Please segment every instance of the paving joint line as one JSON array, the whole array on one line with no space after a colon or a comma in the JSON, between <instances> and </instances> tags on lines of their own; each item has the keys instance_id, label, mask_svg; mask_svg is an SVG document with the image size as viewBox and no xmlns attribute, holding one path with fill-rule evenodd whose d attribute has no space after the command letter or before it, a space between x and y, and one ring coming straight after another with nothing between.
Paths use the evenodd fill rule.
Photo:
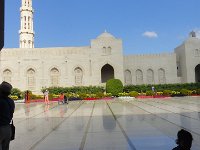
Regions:
<instances>
[{"instance_id":1,"label":"paving joint line","mask_svg":"<svg viewBox=\"0 0 200 150\"><path fill-rule=\"evenodd\" d=\"M76 108L65 118L57 125L53 128L53 130L52 130L48 133L45 135L39 140L29 148L29 150L33 150L36 146L46 139L53 131L55 131L55 129L56 129L64 122L70 117L71 117L71 115L81 107L84 103L83 101L80 105L79 103L79 106Z\"/></svg>"},{"instance_id":2,"label":"paving joint line","mask_svg":"<svg viewBox=\"0 0 200 150\"><path fill-rule=\"evenodd\" d=\"M88 132L90 127L91 121L93 114L95 106L95 102L94 102L90 116L90 117L87 124L86 129L83 136L79 149L79 150L83 150L86 142Z\"/></svg>"},{"instance_id":3,"label":"paving joint line","mask_svg":"<svg viewBox=\"0 0 200 150\"><path fill-rule=\"evenodd\" d=\"M133 104L134 103L126 102L128 103L135 106L136 107L137 107L142 110L157 117L170 123L178 127L189 131L199 136L200 136L200 134L195 132L190 129L188 129L180 125L178 125L164 118L150 112L138 106ZM198 142L198 141L197 140L197 142Z\"/></svg>"},{"instance_id":4,"label":"paving joint line","mask_svg":"<svg viewBox=\"0 0 200 150\"><path fill-rule=\"evenodd\" d=\"M41 112L28 118L26 118L17 122L15 122L15 124L19 124L26 120L28 120L42 114L46 112L45 110ZM60 105L56 105L52 107L48 110L52 110L58 107ZM14 120L16 119L18 118L14 118ZM43 106L45 106L44 104ZM72 104L72 106L73 106L73 105Z\"/></svg>"},{"instance_id":5,"label":"paving joint line","mask_svg":"<svg viewBox=\"0 0 200 150\"><path fill-rule=\"evenodd\" d=\"M111 112L111 113L113 116L119 127L125 138L129 145L132 150L136 150L136 149L130 138L128 136L120 123L117 119L117 118L111 108L109 104L108 103L107 101L106 103L108 107Z\"/></svg>"},{"instance_id":6,"label":"paving joint line","mask_svg":"<svg viewBox=\"0 0 200 150\"><path fill-rule=\"evenodd\" d=\"M137 101L139 102L153 107L166 111L170 112L174 114L175 114L186 117L187 118L194 119L192 120L200 121L200 120L192 117L186 116L187 115L177 113L163 108L157 107L159 106L155 106L152 104L146 103L141 101Z\"/></svg>"}]
</instances>

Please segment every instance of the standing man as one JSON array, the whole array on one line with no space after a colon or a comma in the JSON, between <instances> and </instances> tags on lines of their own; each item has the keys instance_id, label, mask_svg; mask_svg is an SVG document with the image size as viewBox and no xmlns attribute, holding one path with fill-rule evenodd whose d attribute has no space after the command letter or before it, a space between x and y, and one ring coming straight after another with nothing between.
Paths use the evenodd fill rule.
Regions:
<instances>
[{"instance_id":1,"label":"standing man","mask_svg":"<svg viewBox=\"0 0 200 150\"><path fill-rule=\"evenodd\" d=\"M11 138L12 133L11 129L11 125L10 124L13 117L13 115L15 107L14 101L8 97L11 93L12 87L13 86L8 83L4 81L0 85L0 150L9 150L9 145Z\"/></svg>"}]
</instances>

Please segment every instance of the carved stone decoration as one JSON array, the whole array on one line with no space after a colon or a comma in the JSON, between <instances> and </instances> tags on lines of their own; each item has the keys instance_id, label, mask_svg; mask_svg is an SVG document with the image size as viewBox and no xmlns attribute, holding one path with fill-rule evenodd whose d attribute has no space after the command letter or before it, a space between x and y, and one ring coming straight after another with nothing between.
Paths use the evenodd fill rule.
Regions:
<instances>
[{"instance_id":1,"label":"carved stone decoration","mask_svg":"<svg viewBox=\"0 0 200 150\"><path fill-rule=\"evenodd\" d=\"M143 72L139 69L137 70L136 71L136 84L138 85L143 84Z\"/></svg>"},{"instance_id":2,"label":"carved stone decoration","mask_svg":"<svg viewBox=\"0 0 200 150\"><path fill-rule=\"evenodd\" d=\"M53 70L52 68L50 72L51 80L51 86L54 87L58 87L59 85L59 79L60 81L59 76L59 70L57 68L53 68Z\"/></svg>"},{"instance_id":3,"label":"carved stone decoration","mask_svg":"<svg viewBox=\"0 0 200 150\"><path fill-rule=\"evenodd\" d=\"M13 82L12 81L11 78L12 80L12 72L8 69L7 69L3 71L3 81L5 81L9 83Z\"/></svg>"},{"instance_id":4,"label":"carved stone decoration","mask_svg":"<svg viewBox=\"0 0 200 150\"><path fill-rule=\"evenodd\" d=\"M76 67L78 68L75 68L74 73L75 71L75 85L80 86L82 85L83 76L83 72L81 68L80 67Z\"/></svg>"},{"instance_id":5,"label":"carved stone decoration","mask_svg":"<svg viewBox=\"0 0 200 150\"><path fill-rule=\"evenodd\" d=\"M128 85L132 84L132 78L131 71L130 70L126 70L125 73L125 84Z\"/></svg>"},{"instance_id":6,"label":"carved stone decoration","mask_svg":"<svg viewBox=\"0 0 200 150\"><path fill-rule=\"evenodd\" d=\"M154 84L154 73L152 69L148 69L147 72L147 83L150 84Z\"/></svg>"},{"instance_id":7,"label":"carved stone decoration","mask_svg":"<svg viewBox=\"0 0 200 150\"><path fill-rule=\"evenodd\" d=\"M165 84L166 82L165 70L161 68L158 70L158 76L159 84Z\"/></svg>"},{"instance_id":8,"label":"carved stone decoration","mask_svg":"<svg viewBox=\"0 0 200 150\"><path fill-rule=\"evenodd\" d=\"M35 70L31 68L31 70L30 68L27 72L27 80L28 90L34 90L36 85L35 80Z\"/></svg>"}]
</instances>

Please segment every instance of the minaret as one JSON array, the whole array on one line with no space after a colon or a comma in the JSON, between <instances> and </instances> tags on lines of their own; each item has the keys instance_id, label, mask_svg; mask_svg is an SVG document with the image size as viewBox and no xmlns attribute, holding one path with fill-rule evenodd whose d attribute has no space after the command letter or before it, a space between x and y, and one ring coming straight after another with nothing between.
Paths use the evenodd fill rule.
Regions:
<instances>
[{"instance_id":1,"label":"minaret","mask_svg":"<svg viewBox=\"0 0 200 150\"><path fill-rule=\"evenodd\" d=\"M34 39L33 22L33 15L34 11L32 7L32 0L22 0L22 5L20 9L21 15L21 25L20 29L21 28L19 32L20 38L20 48L34 48Z\"/></svg>"}]
</instances>

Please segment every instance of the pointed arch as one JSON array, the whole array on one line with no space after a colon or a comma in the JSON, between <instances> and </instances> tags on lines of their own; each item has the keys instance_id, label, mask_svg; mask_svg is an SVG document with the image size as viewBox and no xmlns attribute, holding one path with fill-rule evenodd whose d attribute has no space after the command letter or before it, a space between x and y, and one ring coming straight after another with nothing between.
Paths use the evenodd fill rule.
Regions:
<instances>
[{"instance_id":1,"label":"pointed arch","mask_svg":"<svg viewBox=\"0 0 200 150\"><path fill-rule=\"evenodd\" d=\"M143 84L143 74L142 70L138 69L136 71L136 84L138 85Z\"/></svg>"},{"instance_id":2,"label":"pointed arch","mask_svg":"<svg viewBox=\"0 0 200 150\"><path fill-rule=\"evenodd\" d=\"M165 70L162 68L161 67L158 71L158 78L159 84L165 84L166 83L166 79Z\"/></svg>"},{"instance_id":3,"label":"pointed arch","mask_svg":"<svg viewBox=\"0 0 200 150\"><path fill-rule=\"evenodd\" d=\"M5 82L11 83L12 81L12 73L10 69L5 69L3 72L3 81L7 81Z\"/></svg>"},{"instance_id":4,"label":"pointed arch","mask_svg":"<svg viewBox=\"0 0 200 150\"><path fill-rule=\"evenodd\" d=\"M198 64L195 68L195 81L196 83L200 83L200 64Z\"/></svg>"},{"instance_id":5,"label":"pointed arch","mask_svg":"<svg viewBox=\"0 0 200 150\"><path fill-rule=\"evenodd\" d=\"M34 90L36 86L36 71L32 68L31 68L27 70L27 87L28 85L27 89L30 90Z\"/></svg>"},{"instance_id":6,"label":"pointed arch","mask_svg":"<svg viewBox=\"0 0 200 150\"><path fill-rule=\"evenodd\" d=\"M113 79L114 79L114 68L109 64L104 65L101 69L101 82L104 83L108 81L106 80Z\"/></svg>"},{"instance_id":7,"label":"pointed arch","mask_svg":"<svg viewBox=\"0 0 200 150\"><path fill-rule=\"evenodd\" d=\"M74 70L75 76L75 85L77 86L81 86L83 83L83 71L80 67L76 67Z\"/></svg>"},{"instance_id":8,"label":"pointed arch","mask_svg":"<svg viewBox=\"0 0 200 150\"><path fill-rule=\"evenodd\" d=\"M125 84L128 85L132 84L132 76L131 71L127 69L125 72Z\"/></svg>"},{"instance_id":9,"label":"pointed arch","mask_svg":"<svg viewBox=\"0 0 200 150\"><path fill-rule=\"evenodd\" d=\"M148 69L147 72L147 83L150 84L154 84L154 71L152 69Z\"/></svg>"},{"instance_id":10,"label":"pointed arch","mask_svg":"<svg viewBox=\"0 0 200 150\"><path fill-rule=\"evenodd\" d=\"M60 73L58 69L54 67L54 69L53 67L50 71L51 85L53 87L58 87L59 85L60 77Z\"/></svg>"}]
</instances>

